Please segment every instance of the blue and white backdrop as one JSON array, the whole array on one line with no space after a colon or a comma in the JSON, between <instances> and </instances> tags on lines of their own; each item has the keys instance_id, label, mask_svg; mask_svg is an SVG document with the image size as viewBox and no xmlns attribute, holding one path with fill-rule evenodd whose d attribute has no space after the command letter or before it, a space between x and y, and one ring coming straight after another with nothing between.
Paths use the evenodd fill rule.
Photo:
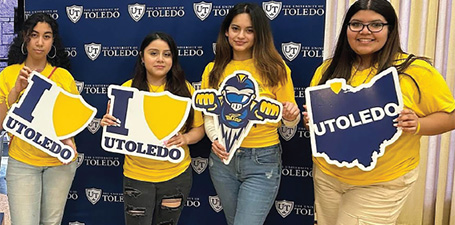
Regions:
<instances>
[{"instance_id":1,"label":"blue and white backdrop","mask_svg":"<svg viewBox=\"0 0 455 225\"><path fill-rule=\"evenodd\" d=\"M58 21L65 46L72 63L72 73L77 82L80 93L88 103L97 108L98 112L91 124L76 137L79 154L78 160L79 166L74 182L69 194L63 224L108 225L115 224L124 225L122 183L123 156L103 151L100 144L101 132L99 121L106 111L107 95L107 87L111 84L121 84L131 77L133 66L139 51L138 47L144 36L153 31L163 31L172 35L176 40L182 65L189 80L196 88L200 87L201 76L205 65L214 58L213 46L216 40L220 24L224 17L237 1L228 0L206 1L188 1L170 0L162 1L112 0L108 1L96 0L35 0L25 2L26 15L36 12L47 12ZM292 71L292 77L295 87L295 96L301 110L304 102L304 90L308 85L315 69L322 62L325 7L325 0L304 0L266 1L252 0L262 6L270 20L274 35L275 45ZM313 205L312 168L309 132L300 124L296 127L279 129L283 147L283 164L281 188L265 224L313 224L314 209ZM207 138L191 147L192 163L194 178L193 187L180 220L179 224L184 225L226 224L223 213L210 179L207 167L210 144Z\"/></svg>"}]
</instances>

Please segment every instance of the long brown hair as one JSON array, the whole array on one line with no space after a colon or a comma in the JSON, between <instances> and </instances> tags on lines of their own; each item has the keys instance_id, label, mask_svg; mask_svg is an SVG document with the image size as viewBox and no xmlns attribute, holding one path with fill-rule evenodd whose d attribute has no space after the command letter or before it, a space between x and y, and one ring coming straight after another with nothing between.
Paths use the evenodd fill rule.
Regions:
<instances>
[{"instance_id":1,"label":"long brown hair","mask_svg":"<svg viewBox=\"0 0 455 225\"><path fill-rule=\"evenodd\" d=\"M192 98L190 90L188 88L184 72L179 63L178 56L178 52L176 44L173 38L168 34L160 32L156 32L147 35L143 40L140 47L140 53L137 58L134 71L132 82L132 86L140 90L145 91L149 91L145 66L143 65L141 59L144 55L144 51L147 46L152 42L156 40L162 40L168 44L171 52L172 58L172 66L166 75L166 80L165 89L173 94L180 96ZM188 132L192 128L194 111L191 107L190 113L184 126L184 132Z\"/></svg>"},{"instance_id":2,"label":"long brown hair","mask_svg":"<svg viewBox=\"0 0 455 225\"><path fill-rule=\"evenodd\" d=\"M415 60L420 59L424 60L428 62L428 59L424 57L418 57L411 54L404 60L397 59L398 54L405 54L400 45L400 40L398 28L398 18L392 5L386 0L359 0L352 5L346 13L336 46L334 54L329 64L328 68L324 71L319 84L324 84L327 80L335 78L343 78L348 82L351 78L353 65L356 61L358 57L349 44L347 38L347 34L348 24L352 17L360 10L371 10L381 15L386 19L388 28L388 35L386 43L379 51L375 52L372 58L370 67L377 65L377 71L378 73L392 66L396 67L399 74L407 76L413 81L420 93L420 90L417 83L414 78L404 72Z\"/></svg>"},{"instance_id":3,"label":"long brown hair","mask_svg":"<svg viewBox=\"0 0 455 225\"><path fill-rule=\"evenodd\" d=\"M275 47L269 21L261 7L253 3L239 3L234 6L222 22L218 36L216 46L216 53L214 61L214 66L209 77L209 86L213 88L218 88L219 83L224 70L227 65L232 59L233 55L233 51L225 35L234 17L240 14L245 13L249 14L252 22L254 33L254 39L253 54L254 64L259 73L260 77L264 80L265 85L270 86L277 86L279 83L284 84L287 80L285 64Z\"/></svg>"}]
</instances>

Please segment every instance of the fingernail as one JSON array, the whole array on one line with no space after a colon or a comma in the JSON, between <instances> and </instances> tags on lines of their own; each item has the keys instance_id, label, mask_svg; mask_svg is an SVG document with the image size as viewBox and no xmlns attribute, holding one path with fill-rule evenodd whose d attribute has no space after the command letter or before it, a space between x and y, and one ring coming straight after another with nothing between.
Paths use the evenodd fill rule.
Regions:
<instances>
[{"instance_id":1,"label":"fingernail","mask_svg":"<svg viewBox=\"0 0 455 225\"><path fill-rule=\"evenodd\" d=\"M396 127L399 125L396 123L394 123L393 126Z\"/></svg>"},{"instance_id":2,"label":"fingernail","mask_svg":"<svg viewBox=\"0 0 455 225\"><path fill-rule=\"evenodd\" d=\"M116 122L119 124L122 122L120 120L116 118Z\"/></svg>"},{"instance_id":3,"label":"fingernail","mask_svg":"<svg viewBox=\"0 0 455 225\"><path fill-rule=\"evenodd\" d=\"M397 122L398 119L396 117L393 121L393 122Z\"/></svg>"}]
</instances>

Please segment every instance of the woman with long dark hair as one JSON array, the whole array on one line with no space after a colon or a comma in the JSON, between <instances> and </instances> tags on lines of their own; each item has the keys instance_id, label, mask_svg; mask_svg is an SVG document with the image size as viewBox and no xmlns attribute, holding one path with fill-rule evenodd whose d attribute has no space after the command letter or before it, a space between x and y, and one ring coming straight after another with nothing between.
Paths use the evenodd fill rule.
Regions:
<instances>
[{"instance_id":1,"label":"woman with long dark hair","mask_svg":"<svg viewBox=\"0 0 455 225\"><path fill-rule=\"evenodd\" d=\"M229 158L224 146L219 141L215 131L213 117L205 115L205 122L206 133L212 142L212 149L209 166L211 178L222 205L228 225L237 224L259 225L263 224L279 190L281 175L281 146L277 131L280 124L276 123L257 124L253 126L228 165L226 165L221 161ZM272 34L268 19L261 7L256 4L246 3L239 3L234 6L222 22L216 44L216 53L214 61L207 65L202 76L202 88L218 89L225 77L239 70L248 71L259 85L259 96L275 99L283 104L282 121L289 126L297 124L300 119L300 114L294 98L294 89L289 69L274 46Z\"/></svg>"},{"instance_id":2,"label":"woman with long dark hair","mask_svg":"<svg viewBox=\"0 0 455 225\"><path fill-rule=\"evenodd\" d=\"M440 73L428 63L426 58L418 57L404 52L401 48L398 27L398 19L392 4L385 0L360 0L351 5L345 16L333 57L325 62L317 69L311 82L311 86L323 84L328 80L335 78L343 78L350 85L355 87L371 81L374 76L392 66L397 68L404 104L404 108L396 120L396 126L403 131L400 137L392 144L386 147L384 155L378 158L375 168L370 171L364 171L357 168L338 167L328 163L321 157L313 157L314 167L313 173L315 194L315 203L318 224L326 225L345 224L395 224L403 205L417 178L419 161L420 139L422 135L437 135L455 129L455 101L448 87ZM306 111L303 118L308 121Z\"/></svg>"},{"instance_id":3,"label":"woman with long dark hair","mask_svg":"<svg viewBox=\"0 0 455 225\"><path fill-rule=\"evenodd\" d=\"M12 223L24 225L49 224L60 224L62 219L68 193L76 171L77 166L74 161L66 165L62 164L59 160L36 148L19 138L13 137L9 147L9 154L8 167L6 176L8 193L8 198L11 214ZM26 20L20 32L11 45L8 56L8 66L0 74L0 124L2 124L7 112L13 103L17 102L20 96L28 85L28 78L32 71L37 71L65 90L73 94L79 94L73 77L67 70L69 66L69 61L62 44L59 34L57 22L48 15L43 13L35 13ZM73 138L69 138L61 141L76 150Z\"/></svg>"},{"instance_id":4,"label":"woman with long dark hair","mask_svg":"<svg viewBox=\"0 0 455 225\"><path fill-rule=\"evenodd\" d=\"M194 144L204 137L204 131L202 114L192 109L180 133L167 141L167 146L177 145L185 150L185 157L180 163L173 163L166 161L159 161L137 156L125 155L124 170L124 197L126 225L159 224L177 224L192 185L192 171L190 166L191 160L188 144ZM168 91L175 95L191 98L194 90L190 83L186 81L184 73L179 63L177 47L172 37L165 33L158 32L147 35L140 46L140 54L137 59L132 80L126 81L123 86L136 88L140 90L155 93ZM107 113L100 122L102 126L108 126L117 125L117 119Z\"/></svg>"}]
</instances>

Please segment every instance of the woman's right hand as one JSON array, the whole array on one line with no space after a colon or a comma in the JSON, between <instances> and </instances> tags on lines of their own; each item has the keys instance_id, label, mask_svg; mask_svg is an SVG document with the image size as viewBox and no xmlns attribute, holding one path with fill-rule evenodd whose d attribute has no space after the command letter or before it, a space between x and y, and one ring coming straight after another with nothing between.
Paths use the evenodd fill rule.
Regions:
<instances>
[{"instance_id":1,"label":"woman's right hand","mask_svg":"<svg viewBox=\"0 0 455 225\"><path fill-rule=\"evenodd\" d=\"M105 114L100 122L100 125L103 126L120 126L121 121L120 121L116 118L113 116L109 114Z\"/></svg>"},{"instance_id":2,"label":"woman's right hand","mask_svg":"<svg viewBox=\"0 0 455 225\"><path fill-rule=\"evenodd\" d=\"M224 147L219 143L217 139L213 142L212 143L212 152L216 155L222 160L228 160L229 156L229 155L226 151L225 147Z\"/></svg>"},{"instance_id":3,"label":"woman's right hand","mask_svg":"<svg viewBox=\"0 0 455 225\"><path fill-rule=\"evenodd\" d=\"M116 118L113 116L109 114L110 103L110 99L107 104L106 114L105 114L100 122L100 125L103 126L120 126L121 121Z\"/></svg>"},{"instance_id":4,"label":"woman's right hand","mask_svg":"<svg viewBox=\"0 0 455 225\"><path fill-rule=\"evenodd\" d=\"M15 83L15 85L13 88L13 90L17 92L18 94L24 90L28 85L28 77L29 79L31 72L32 74L32 70L26 66L24 66L20 71Z\"/></svg>"},{"instance_id":5,"label":"woman's right hand","mask_svg":"<svg viewBox=\"0 0 455 225\"><path fill-rule=\"evenodd\" d=\"M308 130L309 126L308 124L309 122L309 118L307 110L307 106L305 105L303 105L304 111L302 113L303 120L303 124Z\"/></svg>"}]
</instances>

